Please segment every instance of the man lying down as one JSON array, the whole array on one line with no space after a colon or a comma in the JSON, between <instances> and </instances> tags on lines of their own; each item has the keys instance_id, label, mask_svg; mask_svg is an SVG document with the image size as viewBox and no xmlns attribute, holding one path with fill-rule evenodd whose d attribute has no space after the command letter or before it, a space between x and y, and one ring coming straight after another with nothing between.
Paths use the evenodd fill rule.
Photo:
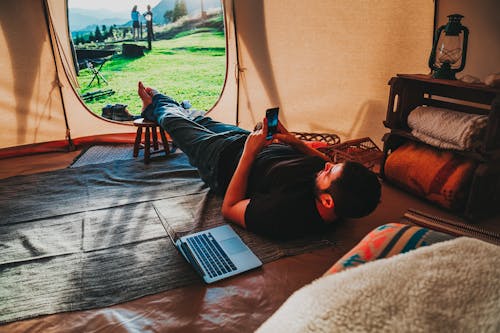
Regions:
<instances>
[{"instance_id":1,"label":"man lying down","mask_svg":"<svg viewBox=\"0 0 500 333\"><path fill-rule=\"evenodd\" d=\"M173 99L139 82L138 93L143 103L142 117L156 122L168 132L176 146L180 148L188 157L191 164L197 168L202 179L216 194L223 196L222 213L226 219L250 231L275 238L289 238L327 229L338 218L358 218L370 214L380 202L381 186L376 175L361 164L353 162L335 164L325 155L307 145L292 134L279 122L277 132L271 140L266 140L268 125L264 117L262 128L250 132L236 126L218 122L204 116L194 116Z\"/></svg>"}]
</instances>

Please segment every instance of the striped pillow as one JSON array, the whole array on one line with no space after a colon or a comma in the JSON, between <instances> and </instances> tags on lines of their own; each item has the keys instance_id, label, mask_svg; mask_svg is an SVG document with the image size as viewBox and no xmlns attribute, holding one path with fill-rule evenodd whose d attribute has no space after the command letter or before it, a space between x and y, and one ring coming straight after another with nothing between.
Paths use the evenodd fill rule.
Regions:
<instances>
[{"instance_id":1,"label":"striped pillow","mask_svg":"<svg viewBox=\"0 0 500 333\"><path fill-rule=\"evenodd\" d=\"M325 274L326 275L335 273L353 267L355 267L367 262L383 258L387 258L397 254L404 253L422 246L424 246L454 238L453 236L425 228L397 223L389 223L378 227L369 233L352 249L331 267Z\"/></svg>"}]
</instances>

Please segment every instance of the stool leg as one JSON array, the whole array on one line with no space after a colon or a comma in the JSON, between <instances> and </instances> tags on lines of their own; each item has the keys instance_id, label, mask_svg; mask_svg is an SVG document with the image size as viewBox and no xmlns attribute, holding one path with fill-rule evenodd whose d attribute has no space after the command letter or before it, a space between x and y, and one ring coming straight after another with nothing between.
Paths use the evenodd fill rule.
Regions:
<instances>
[{"instance_id":1,"label":"stool leg","mask_svg":"<svg viewBox=\"0 0 500 333\"><path fill-rule=\"evenodd\" d=\"M150 131L149 127L146 127L145 138L144 158L144 161L146 164L149 163L150 155Z\"/></svg>"},{"instance_id":2,"label":"stool leg","mask_svg":"<svg viewBox=\"0 0 500 333\"><path fill-rule=\"evenodd\" d=\"M163 145L163 149L164 149L166 155L168 155L170 153L169 146L168 142L166 138L165 131L160 126L160 133Z\"/></svg>"},{"instance_id":3,"label":"stool leg","mask_svg":"<svg viewBox=\"0 0 500 333\"><path fill-rule=\"evenodd\" d=\"M139 148L141 142L142 132L142 127L138 127L136 134L136 136L133 151L133 157L137 157L138 156Z\"/></svg>"},{"instance_id":4,"label":"stool leg","mask_svg":"<svg viewBox=\"0 0 500 333\"><path fill-rule=\"evenodd\" d=\"M157 151L159 148L158 144L157 131L157 126L153 126L152 129L153 146L155 151Z\"/></svg>"}]
</instances>

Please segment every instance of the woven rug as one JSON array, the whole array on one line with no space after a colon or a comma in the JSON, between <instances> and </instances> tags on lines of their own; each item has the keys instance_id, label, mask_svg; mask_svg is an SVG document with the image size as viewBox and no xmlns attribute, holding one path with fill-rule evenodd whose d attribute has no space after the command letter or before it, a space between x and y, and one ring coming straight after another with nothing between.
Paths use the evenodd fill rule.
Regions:
<instances>
[{"instance_id":1,"label":"woven rug","mask_svg":"<svg viewBox=\"0 0 500 333\"><path fill-rule=\"evenodd\" d=\"M189 165L187 157L182 153L156 159L146 166L142 161L122 160L101 164L95 164L32 175L13 177L0 181L0 324L46 314L103 307L186 285L203 283L174 247L165 229L173 228L179 233L224 223L220 213L220 198L213 196L199 178L196 170ZM332 244L333 235L323 235L294 242L282 243L259 237L240 228L233 227L256 254L265 262Z\"/></svg>"}]
</instances>

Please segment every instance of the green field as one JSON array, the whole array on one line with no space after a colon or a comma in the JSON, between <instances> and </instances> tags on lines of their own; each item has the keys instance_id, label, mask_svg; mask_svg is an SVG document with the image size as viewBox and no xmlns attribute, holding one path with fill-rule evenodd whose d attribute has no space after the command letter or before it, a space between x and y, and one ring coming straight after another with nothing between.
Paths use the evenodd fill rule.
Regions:
<instances>
[{"instance_id":1,"label":"green field","mask_svg":"<svg viewBox=\"0 0 500 333\"><path fill-rule=\"evenodd\" d=\"M90 87L87 87L93 76L88 69L81 70L78 79L80 85L79 94L100 90L110 89L115 90L115 94L85 103L95 113L100 115L102 107L108 104L122 103L128 105L128 110L133 114L140 114L142 104L137 95L137 83L140 79L147 86L153 87L179 101L184 100L189 100L194 108L201 110L208 110L215 104L222 90L226 71L225 44L224 34L219 32L200 32L173 39L153 41L151 51L145 50L145 56L137 58L127 58L117 55L105 63L101 71L109 84L102 83L98 86L95 79ZM137 44L146 46L145 42L138 42Z\"/></svg>"}]
</instances>

